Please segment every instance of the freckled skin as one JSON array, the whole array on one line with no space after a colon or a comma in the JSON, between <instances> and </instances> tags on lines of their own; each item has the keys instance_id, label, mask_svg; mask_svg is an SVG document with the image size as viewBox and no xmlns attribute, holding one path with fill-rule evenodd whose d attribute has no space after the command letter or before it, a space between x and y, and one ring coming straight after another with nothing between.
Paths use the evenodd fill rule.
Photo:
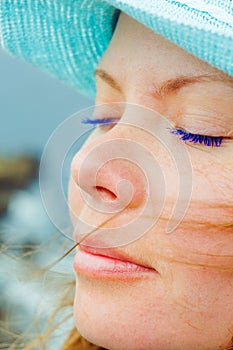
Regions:
<instances>
[{"instance_id":1,"label":"freckled skin","mask_svg":"<svg viewBox=\"0 0 233 350\"><path fill-rule=\"evenodd\" d=\"M210 350L225 349L229 346L233 331L233 271L227 268L233 266L233 231L232 226L233 140L228 140L218 149L189 144L187 148L192 163L193 173L193 189L189 207L183 220L171 235L165 234L167 218L174 203L177 191L177 180L174 165L157 143L142 130L131 130L117 126L98 137L98 131L94 133L75 157L72 166L72 175L69 188L69 202L75 224L75 216L82 215L93 222L98 219L95 213L87 206L75 181L79 170L79 161L87 156L88 149L102 142L120 137L137 140L153 153L159 155L160 165L164 172L167 186L167 198L163 214L154 227L139 239L119 249L156 269L160 273L155 278L154 274L132 282L95 280L83 275L78 275L74 309L76 324L81 334L93 343L112 350ZM98 77L96 103L121 102L135 103L153 109L178 124L182 121L185 128L202 128L213 136L219 126L225 137L232 128L233 120L233 108L232 91L228 83L222 82L211 82L185 87L176 95L155 100L148 92L153 90L152 85L179 75L212 74L221 73L207 64L197 59L122 13L112 40L99 65L116 78L124 93L117 92ZM119 162L115 161L111 166L102 169L99 176L100 185L113 192L121 167ZM142 204L143 191L138 191L136 205L128 210L127 216L132 217ZM141 172L135 172L135 189L141 180ZM155 205L157 198L150 198L150 206Z\"/></svg>"}]
</instances>

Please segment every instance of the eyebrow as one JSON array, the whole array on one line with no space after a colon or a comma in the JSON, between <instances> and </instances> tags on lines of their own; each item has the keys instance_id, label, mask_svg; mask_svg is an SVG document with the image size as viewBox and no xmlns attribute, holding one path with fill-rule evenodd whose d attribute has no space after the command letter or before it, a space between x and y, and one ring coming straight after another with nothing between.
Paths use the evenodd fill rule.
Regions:
<instances>
[{"instance_id":1,"label":"eyebrow","mask_svg":"<svg viewBox=\"0 0 233 350\"><path fill-rule=\"evenodd\" d=\"M110 86L114 89L121 93L122 93L122 90L119 83L108 73L105 70L101 69L95 69L94 74L99 77L104 81Z\"/></svg>"},{"instance_id":2,"label":"eyebrow","mask_svg":"<svg viewBox=\"0 0 233 350\"><path fill-rule=\"evenodd\" d=\"M157 98L161 98L177 94L181 89L185 87L196 83L209 82L221 82L228 83L233 89L233 79L229 76L223 76L219 74L205 74L207 75L189 76L184 76L182 75L165 81L159 86L155 88L152 94L154 96ZM95 69L95 76L99 77L115 90L122 93L122 90L120 85L115 78L112 77L109 73L102 69Z\"/></svg>"}]
</instances>

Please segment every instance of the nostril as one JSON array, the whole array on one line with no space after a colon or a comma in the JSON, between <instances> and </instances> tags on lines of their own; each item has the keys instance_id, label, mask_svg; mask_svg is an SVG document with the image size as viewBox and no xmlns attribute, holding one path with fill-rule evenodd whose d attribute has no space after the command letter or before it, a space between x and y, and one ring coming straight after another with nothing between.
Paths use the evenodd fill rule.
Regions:
<instances>
[{"instance_id":1,"label":"nostril","mask_svg":"<svg viewBox=\"0 0 233 350\"><path fill-rule=\"evenodd\" d=\"M117 196L111 191L105 188L100 186L96 186L96 189L99 194L103 200L108 201L112 201L116 200Z\"/></svg>"}]
</instances>

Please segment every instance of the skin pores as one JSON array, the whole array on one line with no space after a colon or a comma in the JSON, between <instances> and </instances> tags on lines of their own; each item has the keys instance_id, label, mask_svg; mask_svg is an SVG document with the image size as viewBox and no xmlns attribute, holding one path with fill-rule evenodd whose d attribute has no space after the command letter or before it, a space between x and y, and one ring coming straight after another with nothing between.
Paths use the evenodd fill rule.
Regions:
<instances>
[{"instance_id":1,"label":"skin pores","mask_svg":"<svg viewBox=\"0 0 233 350\"><path fill-rule=\"evenodd\" d=\"M157 223L144 235L139 239L115 249L137 259L142 264L153 268L159 273L144 275L132 281L113 279L105 280L78 273L75 301L75 317L77 328L83 336L92 342L108 349L123 350L210 350L225 349L230 343L233 332L233 236L232 224L233 142L232 138L233 118L232 79L209 65L199 60L125 15L121 13L113 38L98 67L108 73L118 83L114 85L99 73L96 77L97 92L96 104L116 102L132 103L147 107L161 114L174 125L194 133L215 136L223 136L222 146L218 147L210 147L189 142L185 144L192 166L192 195L186 214L177 228L169 235L165 233L166 225L178 192L178 183L174 165L170 159L164 155L160 144L141 129L128 126L117 125L105 131L97 129L74 158L72 165L69 192L69 203L75 226L75 217L81 217L88 222L99 223L100 217L83 198L79 185L79 177L81 170L86 180L86 189L90 198L94 193L94 189L88 183L91 169L79 166L88 155L88 152L107 140L124 139L136 141L145 147L159 160L159 164L164 173L167 195L164 209ZM99 172L99 180L107 197L114 193L116 184L119 178L129 177L138 194L133 204L122 217L129 219L139 211L144 202L142 173L132 168L131 162L124 161L124 173L120 161L115 160ZM168 94L163 90L159 95L157 87L165 81L179 77L208 76L212 78L187 84L179 90L171 87ZM155 206L159 198L149 198L149 205ZM181 142L177 135L173 135L175 141ZM151 129L158 127L152 120ZM123 118L127 111L122 109L121 114ZM124 219L118 216L119 222Z\"/></svg>"}]
</instances>

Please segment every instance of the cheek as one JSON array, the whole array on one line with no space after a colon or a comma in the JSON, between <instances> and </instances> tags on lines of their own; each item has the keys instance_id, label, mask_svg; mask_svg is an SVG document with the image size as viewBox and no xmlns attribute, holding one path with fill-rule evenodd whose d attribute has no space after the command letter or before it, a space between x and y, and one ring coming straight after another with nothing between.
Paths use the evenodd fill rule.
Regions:
<instances>
[{"instance_id":1,"label":"cheek","mask_svg":"<svg viewBox=\"0 0 233 350\"><path fill-rule=\"evenodd\" d=\"M68 194L68 200L70 216L73 224L74 227L80 212L84 205L84 201L79 188L71 176L69 183Z\"/></svg>"},{"instance_id":2,"label":"cheek","mask_svg":"<svg viewBox=\"0 0 233 350\"><path fill-rule=\"evenodd\" d=\"M232 181L233 183L233 174L232 147L230 147L230 143L226 143L218 148L207 147L207 149L196 147L190 148L190 157L192 162L193 172L193 195L197 194L197 198L201 200L207 200L211 203L218 205L225 204L232 204L233 192Z\"/></svg>"},{"instance_id":3,"label":"cheek","mask_svg":"<svg viewBox=\"0 0 233 350\"><path fill-rule=\"evenodd\" d=\"M223 225L228 228L232 227L232 220L233 204L232 200L233 196L233 189L232 185L233 181L233 173L232 150L229 144L221 146L220 148L209 148L205 149L198 146L188 146L189 153L192 165L192 190L191 199L185 218L194 224L194 229L197 228L196 224L199 224L199 230L205 233L210 230L217 232L222 229ZM203 228L205 224L207 228Z\"/></svg>"},{"instance_id":4,"label":"cheek","mask_svg":"<svg viewBox=\"0 0 233 350\"><path fill-rule=\"evenodd\" d=\"M233 289L233 277L232 273L226 272L216 269L215 271L203 268L195 271L190 271L187 275L183 275L181 279L177 278L177 282L179 287L176 291L175 298L179 309L189 315L192 327L208 329L210 337L215 334L217 329L222 337L222 345L224 341L229 341L232 336L231 329L233 322L233 301L232 297ZM184 292L180 293L180 288ZM194 315L198 315L197 319Z\"/></svg>"},{"instance_id":5,"label":"cheek","mask_svg":"<svg viewBox=\"0 0 233 350\"><path fill-rule=\"evenodd\" d=\"M171 290L170 291L175 305L178 305L184 309L193 312L197 311L204 314L207 313L210 315L218 315L225 314L229 315L229 321L233 319L233 301L232 297L233 293L233 271L225 271L219 268L192 266L178 263L173 265L172 266L170 272L170 281L171 279L175 282L166 287Z\"/></svg>"},{"instance_id":6,"label":"cheek","mask_svg":"<svg viewBox=\"0 0 233 350\"><path fill-rule=\"evenodd\" d=\"M233 301L232 297L233 293L233 273L228 271L223 271L220 269L193 267L176 264L172 274L173 278L173 282L170 286L170 294L172 298L172 304L176 313L180 313L182 316L185 322L190 322L192 327L200 329L201 325L205 330L207 323L210 334L215 332L218 329L226 332L225 339L229 336L228 332L229 328L233 323Z\"/></svg>"}]
</instances>

